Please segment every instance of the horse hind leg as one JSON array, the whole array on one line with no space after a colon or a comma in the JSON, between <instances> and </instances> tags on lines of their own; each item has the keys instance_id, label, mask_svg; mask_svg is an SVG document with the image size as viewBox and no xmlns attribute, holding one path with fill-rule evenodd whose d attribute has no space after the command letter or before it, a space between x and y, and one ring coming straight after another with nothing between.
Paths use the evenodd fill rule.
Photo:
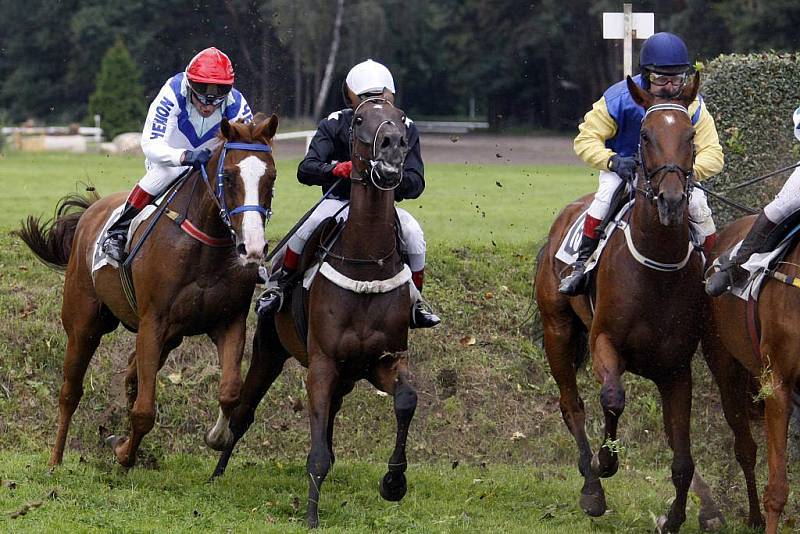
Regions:
<instances>
[{"instance_id":1,"label":"horse hind leg","mask_svg":"<svg viewBox=\"0 0 800 534\"><path fill-rule=\"evenodd\" d=\"M89 364L100 342L103 335L115 329L118 322L103 314L95 301L88 301L80 305L72 302L68 295L65 295L64 309L70 311L63 314L62 318L68 337L63 368L63 382L60 390L58 427L56 439L48 465L57 465L62 463L68 432L72 417L83 395L83 380Z\"/></svg>"},{"instance_id":2,"label":"horse hind leg","mask_svg":"<svg viewBox=\"0 0 800 534\"><path fill-rule=\"evenodd\" d=\"M237 443L244 435L254 421L255 411L268 390L281 373L284 365L289 356L281 344L274 327L272 320L263 320L259 318L254 338L251 362L242 389L240 404L233 411L228 425L232 434L232 441L222 452L211 477L213 479L223 475Z\"/></svg>"},{"instance_id":3,"label":"horse hind leg","mask_svg":"<svg viewBox=\"0 0 800 534\"><path fill-rule=\"evenodd\" d=\"M384 358L375 369L371 382L379 389L393 395L394 401L394 409L397 425L395 446L388 463L388 470L382 479L379 488L380 494L386 501L400 501L406 493L407 487L405 472L407 468L406 447L408 432L417 404L417 394L410 382L410 374L407 368L407 360L404 356L394 361L390 358Z\"/></svg>"},{"instance_id":4,"label":"horse hind leg","mask_svg":"<svg viewBox=\"0 0 800 534\"><path fill-rule=\"evenodd\" d=\"M585 354L585 344L582 339L585 335L573 318L543 316L544 336L544 346L550 369L559 389L560 397L559 402L563 420L576 442L579 452L579 472L584 478L584 484L581 490L580 507L588 515L595 517L603 515L606 510L606 502L603 488L598 477L591 468L593 453L585 429L585 413L584 404L579 394L576 377L579 365Z\"/></svg>"}]
</instances>

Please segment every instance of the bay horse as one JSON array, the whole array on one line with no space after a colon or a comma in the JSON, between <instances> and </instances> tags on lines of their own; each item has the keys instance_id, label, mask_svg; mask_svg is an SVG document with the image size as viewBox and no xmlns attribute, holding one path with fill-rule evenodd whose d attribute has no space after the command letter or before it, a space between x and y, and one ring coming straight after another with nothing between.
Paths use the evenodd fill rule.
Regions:
<instances>
[{"instance_id":1,"label":"bay horse","mask_svg":"<svg viewBox=\"0 0 800 534\"><path fill-rule=\"evenodd\" d=\"M754 399L749 382L757 380L757 398L763 398L769 473L763 499L766 516L766 533L777 533L781 514L788 499L787 458L788 427L793 405L793 395L800 394L800 336L797 325L800 320L800 292L797 288L767 277L756 302L749 303L729 293L716 298L709 298L709 326L703 338L703 350L721 392L725 417L734 434L735 455L745 474L749 501L748 525L755 527L764 526L764 521L759 506L755 476L756 444L752 437L748 414L752 411ZM748 216L735 221L719 234L712 260L744 238L756 217ZM795 243L775 270L795 278L800 276L800 247ZM758 329L760 323L760 336L756 333Z\"/></svg>"},{"instance_id":2,"label":"bay horse","mask_svg":"<svg viewBox=\"0 0 800 534\"><path fill-rule=\"evenodd\" d=\"M130 437L111 437L109 442L120 465L133 467L141 440L154 427L156 375L170 352L188 335L208 334L217 347L221 370L219 394L220 412L228 416L239 402L242 383L240 371L246 332L246 318L257 278L257 268L267 249L263 228L269 219L276 172L270 146L279 122L275 115L256 124L229 123L225 118L220 125L219 142L208 165L217 170L215 183L209 183L204 172L194 171L174 197L173 207L184 208L185 220L213 246L208 246L166 217L160 217L130 265L135 293L136 311L125 296L119 270L107 264L91 276L93 254L100 232L112 211L125 201L125 192L103 197L65 197L59 204L54 222L45 224L30 216L17 233L43 262L65 272L61 319L68 338L63 368L64 378L60 393L57 438L49 461L50 465L61 464L70 421L82 396L85 372L103 336L115 330L120 323L136 334L135 351L130 356L125 380L130 423ZM206 433L206 444L222 450L232 438L228 429L215 430ZM131 243L140 239L146 224L140 225Z\"/></svg>"},{"instance_id":3,"label":"bay horse","mask_svg":"<svg viewBox=\"0 0 800 534\"><path fill-rule=\"evenodd\" d=\"M335 459L333 448L334 421L345 397L359 379L366 379L378 389L393 396L397 428L395 448L389 460L388 469L380 484L381 497L397 502L406 494L406 439L417 402L417 394L412 384L406 356L411 302L408 285L410 274L398 251L393 189L400 183L407 146L405 114L387 99L374 97L363 100L354 112L351 134L351 195L347 220L338 241L323 253L325 260L332 269L351 281L332 281L336 276L317 274L310 287L306 302L308 331L306 340L298 334L289 305L271 319L259 319L253 342L253 356L244 384L241 403L234 411L230 424L234 442L220 457L212 477L223 475L235 445L253 422L256 408L268 389L281 372L285 361L292 356L308 369L307 386L311 436L311 449L307 459L309 486L306 521L311 528L319 525L318 505L321 485ZM305 248L302 265L308 265L320 248L313 238ZM356 292L355 287L381 284L389 284L381 290Z\"/></svg>"},{"instance_id":4,"label":"bay horse","mask_svg":"<svg viewBox=\"0 0 800 534\"><path fill-rule=\"evenodd\" d=\"M618 468L617 425L625 406L625 392L621 377L626 370L654 381L661 395L664 425L669 445L673 449L672 480L677 494L667 514L658 519L658 531L677 531L684 522L687 494L695 470L690 448L690 420L692 385L691 359L701 337L703 260L690 243L688 208L694 153L694 132L687 109L698 93L699 74L672 100L659 99L642 89L627 77L627 86L635 102L646 110L641 126L638 177L634 204L627 218L627 233L621 228L612 234L596 267L594 296L567 297L556 290L565 264L555 259L556 250L575 220L586 210L592 198L590 194L568 205L554 221L538 262L535 278L535 294L544 328L544 347L549 365L560 391L560 408L567 427L575 438L579 451L579 470L584 479L580 502L581 509L590 516L602 516L607 508L600 478L613 476ZM585 413L575 377L586 356L587 340L595 378L601 383L600 400L605 420L603 445L594 455L585 430Z\"/></svg>"}]
</instances>

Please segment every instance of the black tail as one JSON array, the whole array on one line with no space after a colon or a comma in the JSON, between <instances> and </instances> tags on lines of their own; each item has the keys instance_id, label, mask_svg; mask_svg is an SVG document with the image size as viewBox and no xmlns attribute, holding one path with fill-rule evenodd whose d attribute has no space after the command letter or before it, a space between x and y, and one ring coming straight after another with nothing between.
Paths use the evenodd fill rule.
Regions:
<instances>
[{"instance_id":1,"label":"black tail","mask_svg":"<svg viewBox=\"0 0 800 534\"><path fill-rule=\"evenodd\" d=\"M101 197L92 189L86 195L72 194L64 197L58 202L54 218L43 223L40 218L28 217L26 221L22 222L20 229L11 233L20 237L40 260L50 267L59 270L65 269L70 256L76 227L80 218L88 207Z\"/></svg>"}]
</instances>

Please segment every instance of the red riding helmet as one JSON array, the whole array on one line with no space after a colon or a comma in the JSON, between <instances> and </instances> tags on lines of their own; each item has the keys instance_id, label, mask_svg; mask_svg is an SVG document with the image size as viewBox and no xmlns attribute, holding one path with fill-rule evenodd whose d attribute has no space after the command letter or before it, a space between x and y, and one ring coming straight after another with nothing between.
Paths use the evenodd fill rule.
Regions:
<instances>
[{"instance_id":1,"label":"red riding helmet","mask_svg":"<svg viewBox=\"0 0 800 534\"><path fill-rule=\"evenodd\" d=\"M234 72L232 64L227 55L214 47L209 47L198 53L189 63L186 69L186 73L189 81L201 84L210 84L231 86L234 82Z\"/></svg>"}]
</instances>

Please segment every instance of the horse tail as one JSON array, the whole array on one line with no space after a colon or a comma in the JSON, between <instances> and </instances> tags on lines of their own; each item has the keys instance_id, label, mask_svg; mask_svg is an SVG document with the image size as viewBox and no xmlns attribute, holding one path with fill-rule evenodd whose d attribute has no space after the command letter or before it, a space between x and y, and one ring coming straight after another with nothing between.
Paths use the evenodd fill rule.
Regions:
<instances>
[{"instance_id":1,"label":"horse tail","mask_svg":"<svg viewBox=\"0 0 800 534\"><path fill-rule=\"evenodd\" d=\"M21 225L21 229L11 232L23 240L36 256L49 267L58 270L64 270L69 260L76 228L79 220L87 208L101 197L92 189L85 195L75 194L67 195L58 201L54 218L43 222L40 217L29 216Z\"/></svg>"}]
</instances>

